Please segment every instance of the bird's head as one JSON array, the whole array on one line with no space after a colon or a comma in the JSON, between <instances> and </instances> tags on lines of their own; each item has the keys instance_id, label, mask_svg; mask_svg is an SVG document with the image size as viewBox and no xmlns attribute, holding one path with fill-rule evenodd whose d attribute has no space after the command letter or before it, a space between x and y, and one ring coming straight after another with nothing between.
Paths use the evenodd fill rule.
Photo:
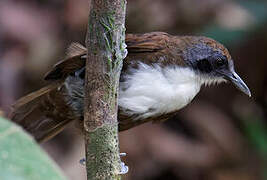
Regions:
<instances>
[{"instance_id":1,"label":"bird's head","mask_svg":"<svg viewBox=\"0 0 267 180\"><path fill-rule=\"evenodd\" d=\"M212 39L204 37L196 37L188 36L183 38L184 40L186 49L183 53L184 59L186 64L199 74L204 83L208 83L225 81L229 81L235 85L238 89L247 95L251 96L250 90L244 82L234 70L234 63L227 49L221 44Z\"/></svg>"}]
</instances>

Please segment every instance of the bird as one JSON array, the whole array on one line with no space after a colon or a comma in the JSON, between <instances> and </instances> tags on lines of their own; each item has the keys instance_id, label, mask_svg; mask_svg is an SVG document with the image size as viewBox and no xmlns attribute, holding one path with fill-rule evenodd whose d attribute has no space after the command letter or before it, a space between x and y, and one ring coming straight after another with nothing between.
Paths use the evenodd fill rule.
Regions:
<instances>
[{"instance_id":1,"label":"bird","mask_svg":"<svg viewBox=\"0 0 267 180\"><path fill-rule=\"evenodd\" d=\"M189 104L199 92L201 87L224 82L230 82L242 92L250 97L251 93L248 87L235 71L234 66L234 62L228 50L220 43L210 38L202 36L176 36L163 32L152 32L141 34L126 34L125 41L127 46L128 56L124 59L120 79L118 97L118 127L120 132L150 121L155 123L162 122L172 118L179 110ZM66 57L53 66L51 70L46 74L44 79L50 83L48 85L19 99L13 106L13 109L10 115L10 119L21 126L32 135L39 142L45 142L59 133L72 121L76 121L79 128L83 128L85 65L87 54L87 49L78 43L72 43L68 49Z\"/></svg>"}]
</instances>

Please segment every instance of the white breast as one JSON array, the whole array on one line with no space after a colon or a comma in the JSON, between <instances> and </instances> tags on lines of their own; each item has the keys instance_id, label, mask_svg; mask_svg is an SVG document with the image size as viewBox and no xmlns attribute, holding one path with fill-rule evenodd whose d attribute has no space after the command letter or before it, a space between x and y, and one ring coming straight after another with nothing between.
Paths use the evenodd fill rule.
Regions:
<instances>
[{"instance_id":1,"label":"white breast","mask_svg":"<svg viewBox=\"0 0 267 180\"><path fill-rule=\"evenodd\" d=\"M194 72L194 71L188 68L176 67L168 67L162 68L156 65L150 66L141 63L139 69L132 69L130 74L125 77L125 81L120 83L119 100L119 106L123 113L129 115L129 116L134 115L138 118L135 119L141 119L146 118L151 116L155 116L175 111L180 109L187 105L195 96L199 92L202 82L198 76Z\"/></svg>"}]
</instances>

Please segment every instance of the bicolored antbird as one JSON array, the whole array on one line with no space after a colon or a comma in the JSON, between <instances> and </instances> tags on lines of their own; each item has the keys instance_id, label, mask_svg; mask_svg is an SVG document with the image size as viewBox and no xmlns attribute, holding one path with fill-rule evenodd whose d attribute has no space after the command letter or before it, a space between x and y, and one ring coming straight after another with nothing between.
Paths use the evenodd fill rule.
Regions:
<instances>
[{"instance_id":1,"label":"bicolored antbird","mask_svg":"<svg viewBox=\"0 0 267 180\"><path fill-rule=\"evenodd\" d=\"M120 131L125 130L149 121L164 121L170 118L180 109L186 106L196 95L200 90L201 86L229 81L240 90L249 96L251 96L250 90L234 70L234 63L227 49L221 44L210 38L194 36L174 36L161 32L153 32L144 34L130 34L126 35L126 42L128 51L128 55L124 61L120 81L118 105L119 103L119 113L118 118ZM82 46L78 44L71 44L67 57L55 65L49 73L45 76L45 80L52 81L49 85L18 100L14 106L14 110L11 114L11 119L22 126L34 136L39 141L44 141L56 135L70 122L75 120L81 123L83 119L84 82L85 72L85 58L83 58L87 53L86 49Z\"/></svg>"}]
</instances>

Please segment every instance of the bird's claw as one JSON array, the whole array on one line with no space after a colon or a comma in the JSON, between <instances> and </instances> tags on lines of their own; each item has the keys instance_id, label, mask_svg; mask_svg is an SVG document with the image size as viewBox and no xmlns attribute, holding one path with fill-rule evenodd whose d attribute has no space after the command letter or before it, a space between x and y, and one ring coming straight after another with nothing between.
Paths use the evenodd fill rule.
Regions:
<instances>
[{"instance_id":1,"label":"bird's claw","mask_svg":"<svg viewBox=\"0 0 267 180\"><path fill-rule=\"evenodd\" d=\"M121 164L121 169L119 173L120 174L124 174L128 173L129 167L125 165L125 163L121 161L120 166ZM124 157L128 154L124 153L120 153L120 155L119 153L120 157Z\"/></svg>"},{"instance_id":2,"label":"bird's claw","mask_svg":"<svg viewBox=\"0 0 267 180\"><path fill-rule=\"evenodd\" d=\"M128 154L124 153L120 153L121 158L122 157L124 157Z\"/></svg>"},{"instance_id":3,"label":"bird's claw","mask_svg":"<svg viewBox=\"0 0 267 180\"><path fill-rule=\"evenodd\" d=\"M124 174L128 173L129 167L124 164L126 163L122 162L119 164L121 165L121 169L119 173L120 174Z\"/></svg>"}]
</instances>

